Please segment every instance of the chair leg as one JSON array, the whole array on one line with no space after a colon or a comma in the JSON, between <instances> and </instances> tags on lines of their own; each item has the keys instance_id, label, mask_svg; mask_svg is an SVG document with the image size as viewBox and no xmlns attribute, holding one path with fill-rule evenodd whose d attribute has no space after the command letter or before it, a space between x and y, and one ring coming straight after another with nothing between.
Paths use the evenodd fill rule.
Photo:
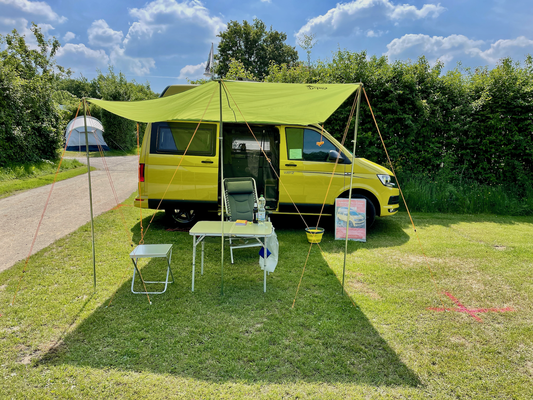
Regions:
<instances>
[{"instance_id":1,"label":"chair leg","mask_svg":"<svg viewBox=\"0 0 533 400\"><path fill-rule=\"evenodd\" d=\"M231 237L229 238L230 248L231 264L234 264L233 251L232 245L232 241Z\"/></svg>"}]
</instances>

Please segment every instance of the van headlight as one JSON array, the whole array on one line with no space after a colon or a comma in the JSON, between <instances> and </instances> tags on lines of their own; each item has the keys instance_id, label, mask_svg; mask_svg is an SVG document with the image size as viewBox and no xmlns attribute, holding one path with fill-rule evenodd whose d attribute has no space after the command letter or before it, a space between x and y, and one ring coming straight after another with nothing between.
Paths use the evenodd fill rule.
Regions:
<instances>
[{"instance_id":1,"label":"van headlight","mask_svg":"<svg viewBox=\"0 0 533 400\"><path fill-rule=\"evenodd\" d=\"M383 185L389 187L394 187L395 185L396 184L391 181L391 176L386 174L378 174L377 176Z\"/></svg>"}]
</instances>

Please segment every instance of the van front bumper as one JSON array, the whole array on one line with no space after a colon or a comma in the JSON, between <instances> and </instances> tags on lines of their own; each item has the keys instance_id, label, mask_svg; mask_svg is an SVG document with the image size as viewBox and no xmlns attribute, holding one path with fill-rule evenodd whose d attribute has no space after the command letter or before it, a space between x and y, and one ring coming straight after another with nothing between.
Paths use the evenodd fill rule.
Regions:
<instances>
[{"instance_id":1,"label":"van front bumper","mask_svg":"<svg viewBox=\"0 0 533 400\"><path fill-rule=\"evenodd\" d=\"M390 205L384 206L381 208L381 212L380 216L383 217L384 217L396 214L399 210L399 205L397 204L395 205Z\"/></svg>"}]
</instances>

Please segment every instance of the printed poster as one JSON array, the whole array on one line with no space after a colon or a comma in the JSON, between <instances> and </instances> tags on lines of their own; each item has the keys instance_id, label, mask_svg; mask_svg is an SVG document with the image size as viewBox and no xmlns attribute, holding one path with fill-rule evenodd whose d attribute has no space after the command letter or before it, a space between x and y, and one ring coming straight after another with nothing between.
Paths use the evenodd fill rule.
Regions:
<instances>
[{"instance_id":1,"label":"printed poster","mask_svg":"<svg viewBox=\"0 0 533 400\"><path fill-rule=\"evenodd\" d=\"M346 240L346 229L348 229L348 239L356 241L366 242L366 199L351 199L350 206L350 210L348 213L348 207L349 199L337 198L335 205L335 240Z\"/></svg>"}]
</instances>

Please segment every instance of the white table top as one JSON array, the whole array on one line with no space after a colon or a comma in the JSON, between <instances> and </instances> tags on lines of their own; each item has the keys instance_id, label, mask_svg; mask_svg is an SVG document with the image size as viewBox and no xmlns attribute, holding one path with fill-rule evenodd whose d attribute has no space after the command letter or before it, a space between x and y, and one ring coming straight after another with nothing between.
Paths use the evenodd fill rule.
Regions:
<instances>
[{"instance_id":1,"label":"white table top","mask_svg":"<svg viewBox=\"0 0 533 400\"><path fill-rule=\"evenodd\" d=\"M264 225L256 224L249 222L245 226L238 225L233 221L224 221L223 226L224 236L255 237L267 237L271 236L273 231L271 222L265 222ZM219 221L200 221L190 229L189 234L197 236L201 235L212 236L222 236L222 223Z\"/></svg>"},{"instance_id":2,"label":"white table top","mask_svg":"<svg viewBox=\"0 0 533 400\"><path fill-rule=\"evenodd\" d=\"M167 257L172 248L172 244L143 244L137 246L130 254L130 258L141 258L162 257Z\"/></svg>"}]
</instances>

